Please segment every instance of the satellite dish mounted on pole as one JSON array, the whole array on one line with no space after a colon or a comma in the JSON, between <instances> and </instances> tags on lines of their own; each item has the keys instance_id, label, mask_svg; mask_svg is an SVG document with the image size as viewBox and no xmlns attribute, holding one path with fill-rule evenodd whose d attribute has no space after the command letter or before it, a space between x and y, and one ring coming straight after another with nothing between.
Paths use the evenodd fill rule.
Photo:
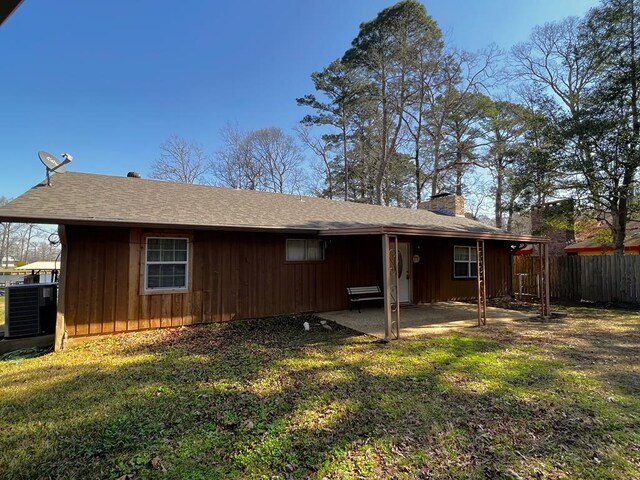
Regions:
<instances>
[{"instance_id":1,"label":"satellite dish mounted on pole","mask_svg":"<svg viewBox=\"0 0 640 480\"><path fill-rule=\"evenodd\" d=\"M55 156L44 151L38 152L38 156L41 161L45 166L46 170L47 185L51 187L50 178L50 174L51 172L63 174L66 170L64 166L72 161L73 157L67 153L63 153L62 156L65 160L61 161L55 157Z\"/></svg>"}]
</instances>

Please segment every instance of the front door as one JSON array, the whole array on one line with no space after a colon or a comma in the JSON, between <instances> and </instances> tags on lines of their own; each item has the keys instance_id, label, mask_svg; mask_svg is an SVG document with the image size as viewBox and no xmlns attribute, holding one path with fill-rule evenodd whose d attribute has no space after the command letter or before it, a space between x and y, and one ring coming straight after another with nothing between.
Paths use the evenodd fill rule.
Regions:
<instances>
[{"instance_id":1,"label":"front door","mask_svg":"<svg viewBox=\"0 0 640 480\"><path fill-rule=\"evenodd\" d=\"M398 279L399 297L400 303L410 303L411 299L410 278L410 264L411 260L410 253L410 244L407 242L398 242Z\"/></svg>"}]
</instances>

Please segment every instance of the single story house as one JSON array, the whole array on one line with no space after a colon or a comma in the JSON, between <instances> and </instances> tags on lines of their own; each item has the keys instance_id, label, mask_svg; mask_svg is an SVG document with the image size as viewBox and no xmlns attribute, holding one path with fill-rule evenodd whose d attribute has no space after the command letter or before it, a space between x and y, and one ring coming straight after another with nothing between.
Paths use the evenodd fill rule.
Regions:
<instances>
[{"instance_id":1,"label":"single story house","mask_svg":"<svg viewBox=\"0 0 640 480\"><path fill-rule=\"evenodd\" d=\"M595 239L588 239L574 243L564 248L565 252L570 255L588 256L607 255L611 256L614 252L614 248L611 242L605 243L600 242ZM624 255L636 255L640 254L640 232L635 236L627 236L624 243Z\"/></svg>"},{"instance_id":2,"label":"single story house","mask_svg":"<svg viewBox=\"0 0 640 480\"><path fill-rule=\"evenodd\" d=\"M564 248L564 252L570 255L588 256L607 255L613 255L614 251L613 243L609 240L602 239L611 236L609 228L604 221L600 221L593 225L587 225L591 228L585 230L583 234L579 236L578 241L572 243ZM636 255L640 254L640 222L631 220L627 224L626 235L624 243L624 255Z\"/></svg>"},{"instance_id":3,"label":"single story house","mask_svg":"<svg viewBox=\"0 0 640 480\"><path fill-rule=\"evenodd\" d=\"M416 209L378 206L318 198L123 177L70 172L53 175L50 187L43 181L0 209L0 221L58 224L62 247L56 348L60 347L62 336L80 336L306 312L348 309L347 287L382 285L387 325L390 330L402 304L478 298L479 320L486 308L486 297L512 295L512 252L524 242L546 244L543 238L511 235L463 216L460 199L440 196Z\"/></svg>"}]
</instances>

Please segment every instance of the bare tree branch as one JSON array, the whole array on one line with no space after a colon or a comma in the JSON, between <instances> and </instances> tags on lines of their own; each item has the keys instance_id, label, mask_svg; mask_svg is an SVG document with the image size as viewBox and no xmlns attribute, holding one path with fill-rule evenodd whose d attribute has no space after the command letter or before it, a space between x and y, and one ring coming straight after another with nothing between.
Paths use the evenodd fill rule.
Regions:
<instances>
[{"instance_id":1,"label":"bare tree branch","mask_svg":"<svg viewBox=\"0 0 640 480\"><path fill-rule=\"evenodd\" d=\"M178 136L172 135L160 146L161 153L160 156L152 165L151 178L158 179L181 183L208 183L206 175L209 173L209 159L200 145L190 142Z\"/></svg>"}]
</instances>

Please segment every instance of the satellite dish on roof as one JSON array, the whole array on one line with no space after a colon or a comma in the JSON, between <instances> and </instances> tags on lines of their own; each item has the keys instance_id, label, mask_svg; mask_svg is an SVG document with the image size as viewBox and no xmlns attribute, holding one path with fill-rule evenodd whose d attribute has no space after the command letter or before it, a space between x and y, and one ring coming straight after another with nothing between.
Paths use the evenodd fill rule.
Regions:
<instances>
[{"instance_id":1,"label":"satellite dish on roof","mask_svg":"<svg viewBox=\"0 0 640 480\"><path fill-rule=\"evenodd\" d=\"M67 153L63 153L62 156L65 160L61 161L53 155L44 151L38 152L38 156L41 161L44 165L46 169L47 185L50 186L50 172L59 173L65 173L66 170L64 166L72 161L73 157Z\"/></svg>"}]
</instances>

